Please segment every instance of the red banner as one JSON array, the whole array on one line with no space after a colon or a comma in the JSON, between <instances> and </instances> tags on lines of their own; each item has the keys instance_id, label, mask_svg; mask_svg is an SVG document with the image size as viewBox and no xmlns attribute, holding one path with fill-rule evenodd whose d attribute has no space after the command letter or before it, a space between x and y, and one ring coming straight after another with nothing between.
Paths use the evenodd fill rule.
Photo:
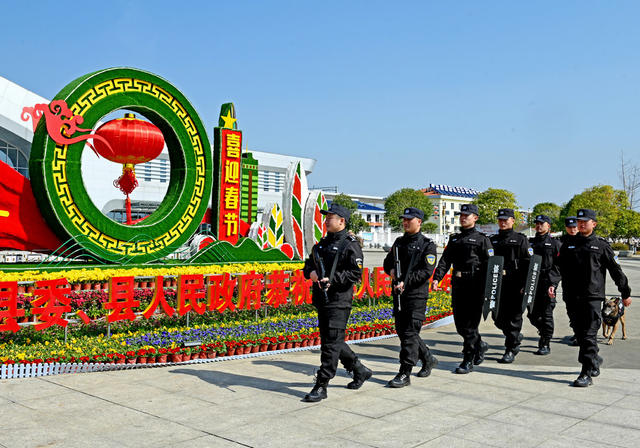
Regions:
<instances>
[{"instance_id":1,"label":"red banner","mask_svg":"<svg viewBox=\"0 0 640 448\"><path fill-rule=\"evenodd\" d=\"M218 219L218 239L228 241L234 244L238 242L240 214L241 182L241 155L242 131L223 128L221 129L220 192L220 199Z\"/></svg>"},{"instance_id":2,"label":"red banner","mask_svg":"<svg viewBox=\"0 0 640 448\"><path fill-rule=\"evenodd\" d=\"M311 303L311 280L305 279L302 270L288 272L277 270L264 275L253 271L232 277L229 273L207 276L200 274L178 276L176 309L166 299L162 275L155 279L151 302L143 311L139 295L134 294L135 285L134 276L110 278L108 299L103 305L106 319L109 323L140 318L148 319L158 312L171 316L177 314L181 316L191 311L199 314L215 311L257 310L264 306L276 308L288 304L298 306ZM35 331L55 326L65 327L69 324L67 313L74 314L83 323L90 323L92 319L82 310L73 311L70 298L71 289L66 278L61 279L36 281L32 297L21 296L19 301L18 282L0 282L0 332L17 332L21 328L18 322L25 318L25 310L19 305L27 299L31 302L31 314L36 317ZM364 268L360 285L354 287L354 299L387 297L391 294L391 280L380 267L376 267L371 274L368 268ZM451 282L449 273L441 283L447 290ZM234 293L237 287L237 299Z\"/></svg>"}]
</instances>

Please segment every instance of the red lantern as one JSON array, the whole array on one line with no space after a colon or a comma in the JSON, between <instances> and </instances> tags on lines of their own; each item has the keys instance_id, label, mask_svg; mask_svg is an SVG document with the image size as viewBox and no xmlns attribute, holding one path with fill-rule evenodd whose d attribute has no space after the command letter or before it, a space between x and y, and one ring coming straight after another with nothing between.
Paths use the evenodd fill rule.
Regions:
<instances>
[{"instance_id":1,"label":"red lantern","mask_svg":"<svg viewBox=\"0 0 640 448\"><path fill-rule=\"evenodd\" d=\"M138 185L135 175L135 164L144 163L154 159L160 155L164 146L164 138L161 131L156 126L149 122L137 119L134 114L127 113L123 119L114 119L102 125L94 132L108 142L111 148L106 145L99 139L94 139L94 145L97 152L110 161L123 164L123 175L114 181L114 185L126 195L127 224L131 224L131 204L129 196Z\"/></svg>"}]
</instances>

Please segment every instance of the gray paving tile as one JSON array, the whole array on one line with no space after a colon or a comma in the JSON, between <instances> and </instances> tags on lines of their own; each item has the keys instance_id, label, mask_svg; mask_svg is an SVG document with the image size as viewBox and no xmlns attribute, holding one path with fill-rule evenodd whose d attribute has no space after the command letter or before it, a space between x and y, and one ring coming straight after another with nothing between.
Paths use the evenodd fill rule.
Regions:
<instances>
[{"instance_id":1,"label":"gray paving tile","mask_svg":"<svg viewBox=\"0 0 640 448\"><path fill-rule=\"evenodd\" d=\"M615 445L604 444L600 442L594 442L582 439L579 441L575 439L562 436L555 435L541 443L537 448L576 448L577 445L581 448L601 448L612 447Z\"/></svg>"},{"instance_id":2,"label":"gray paving tile","mask_svg":"<svg viewBox=\"0 0 640 448\"><path fill-rule=\"evenodd\" d=\"M323 405L332 408L364 416L377 418L397 411L412 406L411 404L377 397L372 394L359 394L339 400L327 400L323 401Z\"/></svg>"},{"instance_id":3,"label":"gray paving tile","mask_svg":"<svg viewBox=\"0 0 640 448\"><path fill-rule=\"evenodd\" d=\"M640 410L640 396L636 395L628 395L615 402L615 406L623 408L630 409Z\"/></svg>"},{"instance_id":4,"label":"gray paving tile","mask_svg":"<svg viewBox=\"0 0 640 448\"><path fill-rule=\"evenodd\" d=\"M616 402L616 406L611 406L606 409L599 412L590 417L588 421L606 422L610 421L614 424L622 426L626 428L632 428L640 431L640 410L618 407ZM611 418L615 415L615 419Z\"/></svg>"},{"instance_id":5,"label":"gray paving tile","mask_svg":"<svg viewBox=\"0 0 640 448\"><path fill-rule=\"evenodd\" d=\"M519 447L534 447L538 445L549 437L537 429L484 419L482 419L456 429L456 437L462 438L479 443L485 443L492 446L508 448Z\"/></svg>"},{"instance_id":6,"label":"gray paving tile","mask_svg":"<svg viewBox=\"0 0 640 448\"><path fill-rule=\"evenodd\" d=\"M446 435L444 435L419 445L415 448L481 448L491 446L485 442L481 443L470 440L463 439Z\"/></svg>"},{"instance_id":7,"label":"gray paving tile","mask_svg":"<svg viewBox=\"0 0 640 448\"><path fill-rule=\"evenodd\" d=\"M433 432L423 431L421 427L414 422L395 423L383 420L375 420L364 424L355 426L333 434L335 436L341 437L348 440L366 444L381 448L413 447L439 436Z\"/></svg>"},{"instance_id":8,"label":"gray paving tile","mask_svg":"<svg viewBox=\"0 0 640 448\"><path fill-rule=\"evenodd\" d=\"M548 412L520 406L513 406L486 417L487 419L498 421L509 424L521 426L525 426L529 428L538 428L549 434L554 433L558 433L572 426L581 421L580 419L561 415L552 415Z\"/></svg>"},{"instance_id":9,"label":"gray paving tile","mask_svg":"<svg viewBox=\"0 0 640 448\"><path fill-rule=\"evenodd\" d=\"M626 422L617 419L616 414L610 414L609 419L613 416L618 424L598 422L590 420L583 421L564 431L562 436L579 440L583 440L622 447L633 448L640 446L640 430L625 427Z\"/></svg>"},{"instance_id":10,"label":"gray paving tile","mask_svg":"<svg viewBox=\"0 0 640 448\"><path fill-rule=\"evenodd\" d=\"M540 395L522 402L521 406L532 409L536 409L548 413L551 420L553 414L562 415L579 419L585 419L606 408L604 405L589 403L548 394L550 395ZM616 405L621 402L617 401Z\"/></svg>"}]
</instances>

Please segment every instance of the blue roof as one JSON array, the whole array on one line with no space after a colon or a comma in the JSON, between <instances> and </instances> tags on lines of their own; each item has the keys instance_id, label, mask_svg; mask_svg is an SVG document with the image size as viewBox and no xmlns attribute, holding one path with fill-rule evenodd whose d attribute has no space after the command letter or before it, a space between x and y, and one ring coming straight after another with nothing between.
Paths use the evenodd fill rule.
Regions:
<instances>
[{"instance_id":1,"label":"blue roof","mask_svg":"<svg viewBox=\"0 0 640 448\"><path fill-rule=\"evenodd\" d=\"M360 210L385 213L385 209L369 204L359 201L354 201L357 205L357 209ZM328 199L328 205L330 206L332 201Z\"/></svg>"},{"instance_id":2,"label":"blue roof","mask_svg":"<svg viewBox=\"0 0 640 448\"><path fill-rule=\"evenodd\" d=\"M436 184L429 184L429 186L425 191L437 194L457 197L474 198L481 192L474 189L467 188L461 187L454 187L446 185Z\"/></svg>"}]
</instances>

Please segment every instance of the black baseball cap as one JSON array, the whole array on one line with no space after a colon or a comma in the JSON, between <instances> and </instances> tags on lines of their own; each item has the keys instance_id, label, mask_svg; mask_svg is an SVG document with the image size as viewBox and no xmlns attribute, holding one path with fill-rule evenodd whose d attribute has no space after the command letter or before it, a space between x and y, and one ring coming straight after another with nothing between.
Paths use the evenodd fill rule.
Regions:
<instances>
[{"instance_id":1,"label":"black baseball cap","mask_svg":"<svg viewBox=\"0 0 640 448\"><path fill-rule=\"evenodd\" d=\"M597 221L596 211L589 209L579 209L577 212L577 220L583 221L594 220L592 221Z\"/></svg>"},{"instance_id":2,"label":"black baseball cap","mask_svg":"<svg viewBox=\"0 0 640 448\"><path fill-rule=\"evenodd\" d=\"M546 215L541 214L536 216L534 222L536 223L541 222L539 223L545 222L551 224L552 224L552 221L550 217Z\"/></svg>"},{"instance_id":3,"label":"black baseball cap","mask_svg":"<svg viewBox=\"0 0 640 448\"><path fill-rule=\"evenodd\" d=\"M350 219L351 211L348 209L335 203L332 203L329 208L328 210L321 210L321 214L325 215L330 214L334 214L339 216L343 218L348 221Z\"/></svg>"},{"instance_id":4,"label":"black baseball cap","mask_svg":"<svg viewBox=\"0 0 640 448\"><path fill-rule=\"evenodd\" d=\"M577 219L575 216L572 216L565 218L565 227L577 227Z\"/></svg>"},{"instance_id":5,"label":"black baseball cap","mask_svg":"<svg viewBox=\"0 0 640 448\"><path fill-rule=\"evenodd\" d=\"M478 216L479 216L479 212L478 208L476 204L465 204L461 205L460 210L459 212L455 212L455 215L467 214L474 214Z\"/></svg>"},{"instance_id":6,"label":"black baseball cap","mask_svg":"<svg viewBox=\"0 0 640 448\"><path fill-rule=\"evenodd\" d=\"M424 218L424 212L421 210L417 208L413 207L407 207L399 217L401 218L405 218L409 219L416 218L423 220Z\"/></svg>"},{"instance_id":7,"label":"black baseball cap","mask_svg":"<svg viewBox=\"0 0 640 448\"><path fill-rule=\"evenodd\" d=\"M499 208L497 215L497 219L507 219L510 218L508 217L515 218L514 210L510 208L501 208L500 210Z\"/></svg>"}]
</instances>

